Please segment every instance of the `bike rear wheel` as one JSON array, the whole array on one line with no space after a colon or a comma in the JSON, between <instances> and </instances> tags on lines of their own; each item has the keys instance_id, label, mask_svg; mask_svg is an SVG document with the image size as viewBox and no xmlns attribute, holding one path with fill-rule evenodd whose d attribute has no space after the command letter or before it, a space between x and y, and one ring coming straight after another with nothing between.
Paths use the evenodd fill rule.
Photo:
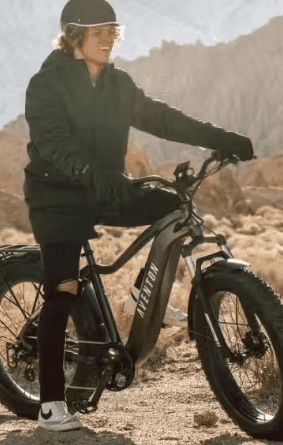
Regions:
<instances>
[{"instance_id":1,"label":"bike rear wheel","mask_svg":"<svg viewBox=\"0 0 283 445\"><path fill-rule=\"evenodd\" d=\"M34 323L31 323L29 332L25 335L22 330L34 312L39 312L43 302L42 272L39 257L31 261L23 255L22 259L17 256L8 259L1 263L0 284L0 403L15 414L32 418L36 418L39 410L39 393L38 370L37 343L36 337L37 321L35 316Z\"/></svg>"},{"instance_id":2,"label":"bike rear wheel","mask_svg":"<svg viewBox=\"0 0 283 445\"><path fill-rule=\"evenodd\" d=\"M17 415L33 419L37 418L40 405L40 389L38 375L37 333L37 322L43 302L43 284L41 262L38 254L33 254L26 255L15 255L1 263L0 276L0 403ZM91 346L79 343L80 340L93 340L104 341L106 337L103 327L99 327L97 316L93 314L95 308L88 292L75 307L72 314L69 318L66 333L64 366L67 398L70 402L90 395L93 391L72 390L67 387L72 386L94 386L101 373L101 363L95 363L90 366L74 360L76 354L91 355Z\"/></svg>"},{"instance_id":3,"label":"bike rear wheel","mask_svg":"<svg viewBox=\"0 0 283 445\"><path fill-rule=\"evenodd\" d=\"M280 301L271 289L261 280L250 272L241 269L230 273L209 273L204 278L204 291L217 319L227 345L232 353L230 358L225 358L214 340L199 303L196 304L194 315L194 326L196 343L204 371L214 393L224 409L234 422L238 424L245 432L256 438L263 438L271 440L283 440L283 432L283 311ZM257 328L250 326L250 321L257 323Z\"/></svg>"}]
</instances>

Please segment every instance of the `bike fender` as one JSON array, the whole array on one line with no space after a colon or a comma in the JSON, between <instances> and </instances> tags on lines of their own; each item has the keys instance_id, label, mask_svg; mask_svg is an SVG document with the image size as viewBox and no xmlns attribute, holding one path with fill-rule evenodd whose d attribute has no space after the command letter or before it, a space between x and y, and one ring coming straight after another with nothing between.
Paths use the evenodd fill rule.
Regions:
<instances>
[{"instance_id":1,"label":"bike fender","mask_svg":"<svg viewBox=\"0 0 283 445\"><path fill-rule=\"evenodd\" d=\"M233 259L226 259L220 260L212 264L208 267L205 270L202 274L202 278L204 275L210 275L214 273L224 272L229 273L241 269L246 269L250 264L244 261L232 258ZM194 330L193 319L194 309L197 297L195 286L193 286L190 295L188 309L188 320L189 336L191 340L194 340Z\"/></svg>"},{"instance_id":2,"label":"bike fender","mask_svg":"<svg viewBox=\"0 0 283 445\"><path fill-rule=\"evenodd\" d=\"M232 258L228 258L230 259L225 259L217 261L212 264L207 268L205 270L205 274L209 274L210 273L228 271L226 272L233 271L239 269L243 269L248 267L250 264L244 261Z\"/></svg>"},{"instance_id":3,"label":"bike fender","mask_svg":"<svg viewBox=\"0 0 283 445\"><path fill-rule=\"evenodd\" d=\"M14 262L26 260L27 262L34 263L40 261L40 248L38 244L32 245L26 245L8 245L0 247L0 265L3 266L12 261Z\"/></svg>"}]
</instances>

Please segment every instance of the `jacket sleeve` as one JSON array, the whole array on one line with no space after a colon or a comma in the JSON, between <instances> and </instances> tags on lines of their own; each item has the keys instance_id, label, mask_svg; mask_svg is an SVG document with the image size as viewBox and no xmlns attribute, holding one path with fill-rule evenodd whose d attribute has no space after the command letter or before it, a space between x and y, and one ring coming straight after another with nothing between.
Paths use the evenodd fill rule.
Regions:
<instances>
[{"instance_id":1,"label":"jacket sleeve","mask_svg":"<svg viewBox=\"0 0 283 445\"><path fill-rule=\"evenodd\" d=\"M224 129L191 117L159 100L155 100L145 94L142 89L138 88L131 79L132 85L132 120L131 125L136 128L164 139L177 142L189 144L195 146L200 146L206 148L216 149L214 141L216 135L217 139L226 133Z\"/></svg>"},{"instance_id":2,"label":"jacket sleeve","mask_svg":"<svg viewBox=\"0 0 283 445\"><path fill-rule=\"evenodd\" d=\"M26 94L25 116L29 126L30 132L30 138L33 143L40 158L52 164L59 172L68 177L75 183L79 184L83 184L88 181L88 174L89 166L84 164L83 160L70 154L70 149L72 144L70 123L66 114L64 104L59 94L52 85L50 75L43 71L33 76L28 86Z\"/></svg>"}]
</instances>

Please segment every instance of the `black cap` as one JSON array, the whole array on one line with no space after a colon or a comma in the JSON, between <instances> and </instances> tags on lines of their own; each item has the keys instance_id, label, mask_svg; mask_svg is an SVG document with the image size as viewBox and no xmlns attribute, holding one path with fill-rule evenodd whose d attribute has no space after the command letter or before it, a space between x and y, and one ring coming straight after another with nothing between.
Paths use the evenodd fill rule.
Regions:
<instances>
[{"instance_id":1,"label":"black cap","mask_svg":"<svg viewBox=\"0 0 283 445\"><path fill-rule=\"evenodd\" d=\"M116 16L115 12L113 8L107 0L69 0L63 9L61 16L61 25L72 24L80 26L96 26L106 24L111 24L119 26L116 20Z\"/></svg>"}]
</instances>

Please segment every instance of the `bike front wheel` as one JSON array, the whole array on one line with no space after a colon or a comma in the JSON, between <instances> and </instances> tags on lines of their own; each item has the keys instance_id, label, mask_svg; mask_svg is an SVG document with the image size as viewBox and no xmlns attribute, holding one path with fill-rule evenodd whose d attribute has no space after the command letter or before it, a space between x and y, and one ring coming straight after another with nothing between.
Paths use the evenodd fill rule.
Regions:
<instances>
[{"instance_id":1,"label":"bike front wheel","mask_svg":"<svg viewBox=\"0 0 283 445\"><path fill-rule=\"evenodd\" d=\"M199 302L195 305L194 318L194 327L196 343L200 359L207 378L214 393L220 403L231 419L252 437L273 440L283 440L283 310L279 299L270 287L258 277L242 269L227 273L208 273L204 278L203 289L221 329L223 336L230 351L229 357L225 356L215 341L202 310Z\"/></svg>"}]
</instances>

